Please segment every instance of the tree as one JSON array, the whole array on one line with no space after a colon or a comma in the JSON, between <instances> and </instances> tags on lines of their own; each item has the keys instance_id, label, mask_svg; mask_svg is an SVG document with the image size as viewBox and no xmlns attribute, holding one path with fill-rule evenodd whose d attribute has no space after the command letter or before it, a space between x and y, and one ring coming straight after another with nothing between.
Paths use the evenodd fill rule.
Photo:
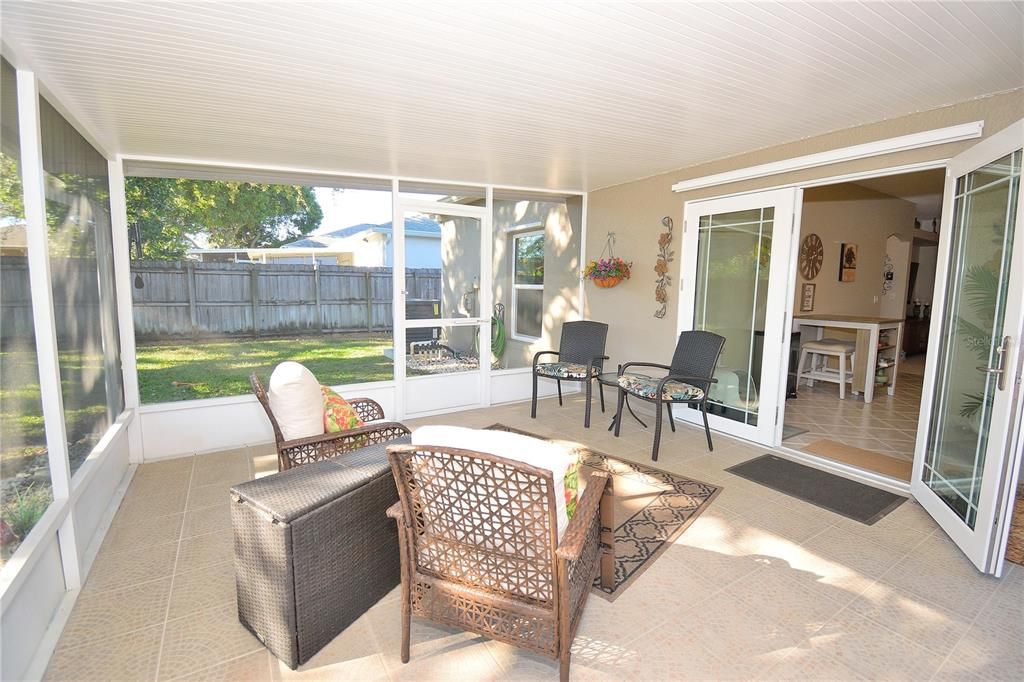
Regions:
<instances>
[{"instance_id":1,"label":"tree","mask_svg":"<svg viewBox=\"0 0 1024 682\"><path fill-rule=\"evenodd\" d=\"M311 187L293 185L264 184L230 181L210 181L179 178L143 178L133 177L126 180L128 224L137 224L141 234L144 257L154 259L181 259L200 235L205 236L211 246L219 248L249 248L274 247L307 234L319 226L323 213Z\"/></svg>"}]
</instances>

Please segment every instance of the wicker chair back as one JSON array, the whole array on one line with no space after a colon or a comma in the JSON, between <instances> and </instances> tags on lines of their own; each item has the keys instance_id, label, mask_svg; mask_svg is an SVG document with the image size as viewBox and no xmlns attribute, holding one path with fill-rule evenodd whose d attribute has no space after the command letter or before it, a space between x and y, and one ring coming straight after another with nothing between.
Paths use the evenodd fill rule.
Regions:
<instances>
[{"instance_id":1,"label":"wicker chair back","mask_svg":"<svg viewBox=\"0 0 1024 682\"><path fill-rule=\"evenodd\" d=\"M563 362L589 365L594 358L598 358L605 355L605 349L608 330L608 325L600 322L583 320L563 323L559 348L559 361ZM603 360L598 360L596 366L603 371Z\"/></svg>"},{"instance_id":2,"label":"wicker chair back","mask_svg":"<svg viewBox=\"0 0 1024 682\"><path fill-rule=\"evenodd\" d=\"M413 571L503 597L511 597L548 607L555 603L555 552L557 545L557 525L552 472L496 456L452 448L417 446L396 446L388 449L409 531L412 551L411 562Z\"/></svg>"}]
</instances>

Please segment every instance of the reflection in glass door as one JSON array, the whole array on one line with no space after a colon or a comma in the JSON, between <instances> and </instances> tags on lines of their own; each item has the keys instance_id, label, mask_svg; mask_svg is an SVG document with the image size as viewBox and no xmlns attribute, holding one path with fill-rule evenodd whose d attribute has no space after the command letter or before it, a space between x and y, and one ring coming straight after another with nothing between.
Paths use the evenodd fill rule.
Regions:
<instances>
[{"instance_id":1,"label":"reflection in glass door","mask_svg":"<svg viewBox=\"0 0 1024 682\"><path fill-rule=\"evenodd\" d=\"M683 288L680 304L680 328L707 330L724 336L726 340L709 398L709 418L714 428L768 444L772 440L779 390L778 373L771 368L765 373L764 358L781 357L786 295L785 274L792 228L795 190L781 190L687 204L684 239Z\"/></svg>"},{"instance_id":2,"label":"reflection in glass door","mask_svg":"<svg viewBox=\"0 0 1024 682\"><path fill-rule=\"evenodd\" d=\"M404 280L401 286L404 308L404 352L399 360L404 368L406 416L484 404L484 373L488 366L481 362L480 338L490 338L489 299L489 244L482 236L489 233L488 211L483 207L403 199L401 212L403 269L399 274Z\"/></svg>"},{"instance_id":3,"label":"reflection in glass door","mask_svg":"<svg viewBox=\"0 0 1024 682\"><path fill-rule=\"evenodd\" d=\"M940 277L936 289L940 314L932 323L934 361L926 372L920 431L911 488L914 495L981 571L998 572L999 522L1007 507L1007 481L1012 479L1011 436L1020 352L1024 242L1015 233L1020 214L1023 121L950 160L940 244Z\"/></svg>"}]
</instances>

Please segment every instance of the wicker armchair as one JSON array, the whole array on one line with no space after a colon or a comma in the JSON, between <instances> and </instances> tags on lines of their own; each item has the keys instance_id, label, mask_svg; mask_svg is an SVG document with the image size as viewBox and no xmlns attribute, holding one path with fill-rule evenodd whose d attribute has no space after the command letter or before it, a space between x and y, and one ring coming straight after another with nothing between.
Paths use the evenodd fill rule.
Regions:
<instances>
[{"instance_id":1,"label":"wicker armchair","mask_svg":"<svg viewBox=\"0 0 1024 682\"><path fill-rule=\"evenodd\" d=\"M681 332L670 365L654 363L634 362L619 366L618 375L619 392L614 435L619 437L623 406L628 396L655 403L655 419L656 423L652 453L652 460L657 462L659 451L662 426L662 405L666 407L672 432L676 431L671 409L673 403L684 403L697 407L702 414L709 451L714 451L707 416L707 400L711 384L717 382L714 373L726 339L718 334L698 330ZM667 371L667 376L656 377L625 371L634 367L651 368Z\"/></svg>"},{"instance_id":2,"label":"wicker armchair","mask_svg":"<svg viewBox=\"0 0 1024 682\"><path fill-rule=\"evenodd\" d=\"M600 572L602 585L610 586L614 578L612 484L607 472L591 472L573 517L559 543L552 472L496 456L449 447L389 445L388 453L400 500L386 512L399 523L402 635L401 661L409 662L411 615L415 615L476 633L559 660L561 681L568 680L571 644L596 575Z\"/></svg>"},{"instance_id":3,"label":"wicker armchair","mask_svg":"<svg viewBox=\"0 0 1024 682\"><path fill-rule=\"evenodd\" d=\"M532 394L531 417L536 418L538 383L538 377L553 379L557 382L559 405L563 404L561 381L585 382L586 390L586 400L584 426L589 428L591 419L591 406L592 386L603 370L603 362L609 357L604 354L608 330L608 324L592 321L573 321L563 323L559 351L540 351L534 355L532 366ZM602 413L605 409L603 385L598 381ZM538 361L545 355L557 356L557 361L541 363Z\"/></svg>"},{"instance_id":4,"label":"wicker armchair","mask_svg":"<svg viewBox=\"0 0 1024 682\"><path fill-rule=\"evenodd\" d=\"M385 416L382 407L375 401L368 398L356 398L347 400L365 423L363 427L335 433L329 433L292 440L285 440L271 409L268 396L257 374L253 373L250 377L251 388L269 418L274 431L280 472L293 467L333 457L362 448L368 445L389 442L410 434L410 430L401 423L384 421Z\"/></svg>"}]
</instances>

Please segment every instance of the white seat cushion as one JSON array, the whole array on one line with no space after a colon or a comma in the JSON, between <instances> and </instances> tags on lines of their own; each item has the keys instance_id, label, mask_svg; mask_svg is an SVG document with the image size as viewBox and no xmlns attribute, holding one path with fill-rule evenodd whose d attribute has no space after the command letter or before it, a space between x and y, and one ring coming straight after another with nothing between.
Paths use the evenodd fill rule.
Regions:
<instances>
[{"instance_id":1,"label":"white seat cushion","mask_svg":"<svg viewBox=\"0 0 1024 682\"><path fill-rule=\"evenodd\" d=\"M577 460L563 448L551 442L511 432L438 425L427 425L412 431L412 445L445 447L475 451L525 463L535 467L551 471L553 479L558 531L560 539L569 523L566 507L564 478L569 467Z\"/></svg>"},{"instance_id":2,"label":"white seat cushion","mask_svg":"<svg viewBox=\"0 0 1024 682\"><path fill-rule=\"evenodd\" d=\"M841 352L849 353L853 353L855 349L855 343L828 339L808 341L802 344L801 349L811 352L826 353L833 353L837 354Z\"/></svg>"},{"instance_id":3,"label":"white seat cushion","mask_svg":"<svg viewBox=\"0 0 1024 682\"><path fill-rule=\"evenodd\" d=\"M314 375L300 363L288 361L278 365L271 375L268 386L268 395L271 409L285 440L291 440L324 434L324 404L320 385Z\"/></svg>"}]
</instances>

